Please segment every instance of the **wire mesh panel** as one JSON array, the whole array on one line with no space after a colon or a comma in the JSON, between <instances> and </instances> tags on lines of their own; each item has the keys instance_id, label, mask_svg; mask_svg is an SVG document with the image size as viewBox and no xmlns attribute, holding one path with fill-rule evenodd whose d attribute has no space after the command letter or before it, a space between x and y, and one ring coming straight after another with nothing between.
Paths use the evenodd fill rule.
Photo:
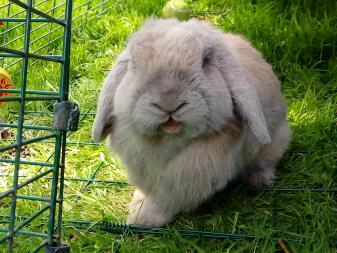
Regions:
<instances>
[{"instance_id":1,"label":"wire mesh panel","mask_svg":"<svg viewBox=\"0 0 337 253\"><path fill-rule=\"evenodd\" d=\"M3 40L0 49L1 65L10 72L13 77L13 88L0 90L11 95L6 97L0 97L4 107L0 109L2 120L1 127L2 138L0 150L1 173L10 180L5 181L1 188L1 214L4 220L8 217L7 224L1 224L2 235L0 239L1 245L7 241L8 252L19 251L15 244L15 238L20 235L36 237L45 239L36 250L41 249L44 245L55 246L60 245L62 205L65 138L65 131L51 127L52 118L46 118L39 120L26 114L26 111L47 107L52 110L55 100L59 102L68 100L69 80L69 68L72 1L64 1L60 9L56 9L57 0L52 10L46 10L44 5L47 1L36 3L31 0L24 2L14 0L0 6L1 17L0 21L5 22L4 28L1 32ZM38 220L44 218L49 226L43 229L29 226ZM22 214L23 206L32 206L27 213ZM31 190L38 187L44 190L37 193ZM63 43L55 44L58 35ZM52 177L50 181L44 181L46 176ZM50 72L55 72L54 76L50 77ZM53 29L60 32L52 33ZM43 142L50 141L49 145ZM25 174L25 178L20 177Z\"/></svg>"},{"instance_id":2,"label":"wire mesh panel","mask_svg":"<svg viewBox=\"0 0 337 253\"><path fill-rule=\"evenodd\" d=\"M37 246L35 251L42 249L46 245L59 247L61 240L61 227L66 131L58 131L56 125L52 126L53 121L58 122L59 118L53 119L55 103L68 100L69 84L69 75L70 31L79 29L99 15L103 14L111 8L107 0L103 1L94 0L78 1L73 5L71 0L32 0L28 1L3 1L0 5L0 62L1 72L6 71L12 84L10 87L1 86L0 93L0 200L0 250L6 249L10 252L30 252L26 244ZM62 116L62 110L58 114ZM19 243L23 239L24 243Z\"/></svg>"}]
</instances>

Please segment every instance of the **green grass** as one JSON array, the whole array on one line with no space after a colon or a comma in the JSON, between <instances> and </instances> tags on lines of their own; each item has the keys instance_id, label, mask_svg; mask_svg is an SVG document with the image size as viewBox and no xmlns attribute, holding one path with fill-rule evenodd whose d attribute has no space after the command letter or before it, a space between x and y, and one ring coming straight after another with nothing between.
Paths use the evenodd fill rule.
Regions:
<instances>
[{"instance_id":1,"label":"green grass","mask_svg":"<svg viewBox=\"0 0 337 253\"><path fill-rule=\"evenodd\" d=\"M271 64L282 82L282 89L289 107L289 121L294 134L289 150L279 165L278 178L275 188L337 188L336 152L337 148L337 136L335 111L337 102L337 3L322 0L316 1L303 0L289 1L257 0L257 5L252 5L250 0L228 1L201 0L188 2L198 17L202 11L209 12L201 16L223 30L243 35L256 47ZM193 213L180 216L167 227L174 229L183 228L272 237L299 239L301 243L287 243L291 252L336 252L337 234L337 201L335 192L311 192L307 190L300 192L252 192L239 185L220 193ZM72 252L276 252L279 248L277 242L269 239L251 240L211 239L184 237L175 232L169 235L120 235L92 229L83 230L74 227L70 220L123 222L127 214L127 205L131 198L132 187L98 183L89 184L67 180L65 187L64 218L64 240L71 244ZM165 1L143 0L127 0L116 3L111 9L74 31L71 58L71 99L79 103L83 112L93 112L96 107L96 101L103 79L131 33L137 30L144 20L152 15L158 16ZM89 142L93 116L88 115L81 121L79 131L69 136L69 141L75 143L68 146L66 169L66 178L90 178L116 180L125 180L126 174L117 158L110 155L105 146L85 145L79 142ZM29 89L58 90L58 64L38 63L30 65ZM25 155L27 160L44 161L52 151L52 144L41 143L27 147ZM48 197L51 180L43 179L22 189L21 194L25 194ZM19 201L18 214L25 217L41 208L41 204L30 201ZM28 252L42 241L20 236L17 240L17 252ZM45 125L51 124L51 117L28 114L25 121ZM9 112L18 108L13 104L0 108L0 115L8 121L15 120L16 115ZM27 109L35 111L52 111L52 106L41 102L28 104ZM20 63L8 68L17 84L20 80ZM40 232L46 230L46 221L43 217L30 228ZM11 177L0 177L0 191L10 188ZM37 173L36 167L25 166L22 170L22 176L29 177ZM60 51L59 39L42 52ZM1 201L0 215L9 214L8 203ZM12 174L12 167L0 165L0 174ZM26 138L46 133L29 130L25 132ZM36 37L49 31L48 27L37 30ZM14 48L21 48L22 42L18 41L10 45ZM7 36L18 36L22 31L16 30ZM35 42L37 49L44 40ZM93 16L100 10L94 10L89 14ZM7 220L0 218L1 225ZM41 9L49 9L46 4ZM50 36L58 36L56 31ZM5 65L11 62L6 60Z\"/></svg>"}]
</instances>

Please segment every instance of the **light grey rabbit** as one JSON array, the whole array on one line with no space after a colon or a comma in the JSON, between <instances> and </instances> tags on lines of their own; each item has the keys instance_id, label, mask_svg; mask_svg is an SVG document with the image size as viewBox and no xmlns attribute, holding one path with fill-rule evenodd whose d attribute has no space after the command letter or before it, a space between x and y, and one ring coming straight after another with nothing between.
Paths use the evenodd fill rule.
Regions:
<instances>
[{"instance_id":1,"label":"light grey rabbit","mask_svg":"<svg viewBox=\"0 0 337 253\"><path fill-rule=\"evenodd\" d=\"M280 85L271 68L251 45L239 36L222 32L201 21L195 20L180 22L174 19L165 20L153 19L148 21L131 38L126 48L120 55L106 79L100 94L96 116L93 128L93 139L97 142L103 141L107 136L110 150L119 156L127 170L129 182L136 187L126 223L140 225L161 226L172 220L176 214L192 210L225 186L232 179L242 175L252 185L270 185L275 177L275 166L285 151L290 140L291 132L286 121L287 107L280 91Z\"/></svg>"}]
</instances>

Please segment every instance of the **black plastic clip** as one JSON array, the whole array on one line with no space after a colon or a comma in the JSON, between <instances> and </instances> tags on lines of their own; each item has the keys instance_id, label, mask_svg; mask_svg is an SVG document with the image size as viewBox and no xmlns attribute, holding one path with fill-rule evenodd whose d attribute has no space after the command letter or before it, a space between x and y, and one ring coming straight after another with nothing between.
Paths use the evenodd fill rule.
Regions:
<instances>
[{"instance_id":1,"label":"black plastic clip","mask_svg":"<svg viewBox=\"0 0 337 253\"><path fill-rule=\"evenodd\" d=\"M54 111L53 126L52 125L53 130L74 131L76 131L78 128L80 114L80 110L78 105L75 103L67 101L62 101L64 102L60 102L56 103Z\"/></svg>"},{"instance_id":2,"label":"black plastic clip","mask_svg":"<svg viewBox=\"0 0 337 253\"><path fill-rule=\"evenodd\" d=\"M60 245L46 245L45 248L45 253L70 253L70 247L69 245L65 243L61 243Z\"/></svg>"}]
</instances>

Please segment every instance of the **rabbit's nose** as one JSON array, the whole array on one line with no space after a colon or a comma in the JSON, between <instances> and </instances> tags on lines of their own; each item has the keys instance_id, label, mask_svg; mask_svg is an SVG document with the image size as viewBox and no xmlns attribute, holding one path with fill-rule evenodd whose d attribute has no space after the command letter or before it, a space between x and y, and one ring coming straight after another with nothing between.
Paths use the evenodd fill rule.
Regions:
<instances>
[{"instance_id":1,"label":"rabbit's nose","mask_svg":"<svg viewBox=\"0 0 337 253\"><path fill-rule=\"evenodd\" d=\"M156 103L151 103L151 105L171 115L172 114L176 112L188 104L186 102L182 102L181 104L177 106L173 109L170 108L170 109Z\"/></svg>"}]
</instances>

